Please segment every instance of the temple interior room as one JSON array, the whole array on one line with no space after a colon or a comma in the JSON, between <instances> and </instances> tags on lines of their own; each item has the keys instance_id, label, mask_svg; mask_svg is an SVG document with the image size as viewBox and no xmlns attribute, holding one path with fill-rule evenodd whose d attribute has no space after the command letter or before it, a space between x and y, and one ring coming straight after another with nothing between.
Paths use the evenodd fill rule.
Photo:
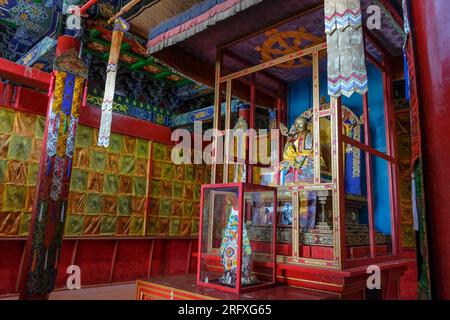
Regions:
<instances>
[{"instance_id":1,"label":"temple interior room","mask_svg":"<svg viewBox=\"0 0 450 320\"><path fill-rule=\"evenodd\" d=\"M450 110L447 95L450 91L449 19L442 12L450 12L450 1L443 0L65 0L0 0L0 300L450 300L450 241L448 205L450 170L449 136Z\"/></svg>"}]
</instances>

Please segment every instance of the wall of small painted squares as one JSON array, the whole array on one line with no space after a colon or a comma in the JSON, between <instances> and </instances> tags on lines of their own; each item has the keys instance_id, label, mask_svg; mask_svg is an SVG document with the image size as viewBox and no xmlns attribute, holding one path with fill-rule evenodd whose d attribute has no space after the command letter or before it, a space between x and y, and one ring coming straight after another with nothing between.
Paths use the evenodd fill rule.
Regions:
<instances>
[{"instance_id":1,"label":"wall of small painted squares","mask_svg":"<svg viewBox=\"0 0 450 320\"><path fill-rule=\"evenodd\" d=\"M36 187L36 183L45 125L45 118L18 112L0 107L0 236L23 236L28 235L28 230L33 206Z\"/></svg>"},{"instance_id":2,"label":"wall of small painted squares","mask_svg":"<svg viewBox=\"0 0 450 320\"><path fill-rule=\"evenodd\" d=\"M203 165L175 165L171 160L172 147L154 142L153 148L152 175L150 197L150 215L148 218L147 235L154 236L194 236L198 235L199 229L200 199L201 185L210 182L211 171L209 166Z\"/></svg>"},{"instance_id":3,"label":"wall of small painted squares","mask_svg":"<svg viewBox=\"0 0 450 320\"><path fill-rule=\"evenodd\" d=\"M65 236L98 235L143 236L144 232L148 190L147 186L150 154L150 141L118 134L111 134L110 144L107 149L97 146L98 136L98 129L83 126L79 126L77 134L68 206L68 213L65 231Z\"/></svg>"},{"instance_id":4,"label":"wall of small painted squares","mask_svg":"<svg viewBox=\"0 0 450 320\"><path fill-rule=\"evenodd\" d=\"M200 186L209 180L209 170L204 166L175 166L171 160L171 146L119 134L112 134L109 148L105 149L96 145L99 130L84 126L79 126L77 135L65 231L65 236L192 236L198 235ZM0 236L27 236L34 199L39 162L45 125L45 118L0 107ZM152 170L152 176L149 195L148 183L150 166ZM154 160L150 163L151 152Z\"/></svg>"}]
</instances>

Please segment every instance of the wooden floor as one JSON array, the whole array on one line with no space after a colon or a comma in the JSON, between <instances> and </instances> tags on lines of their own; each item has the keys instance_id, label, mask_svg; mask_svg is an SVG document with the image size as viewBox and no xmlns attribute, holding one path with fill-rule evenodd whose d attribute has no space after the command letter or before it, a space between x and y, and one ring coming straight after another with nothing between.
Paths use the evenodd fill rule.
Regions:
<instances>
[{"instance_id":1,"label":"wooden floor","mask_svg":"<svg viewBox=\"0 0 450 320\"><path fill-rule=\"evenodd\" d=\"M136 283L128 283L126 284L122 284L102 286L83 288L79 290L57 290L53 292L50 296L50 300L136 300ZM18 300L18 295L2 298L0 296L0 300Z\"/></svg>"}]
</instances>

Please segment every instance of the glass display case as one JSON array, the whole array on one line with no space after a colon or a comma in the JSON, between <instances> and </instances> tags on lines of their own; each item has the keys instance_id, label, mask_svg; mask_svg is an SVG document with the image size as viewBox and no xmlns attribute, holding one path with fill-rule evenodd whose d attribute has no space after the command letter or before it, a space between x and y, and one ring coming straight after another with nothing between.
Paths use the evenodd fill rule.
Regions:
<instances>
[{"instance_id":1,"label":"glass display case","mask_svg":"<svg viewBox=\"0 0 450 320\"><path fill-rule=\"evenodd\" d=\"M228 184L206 185L202 186L200 231L197 284L233 293L239 293L273 285L275 281L276 245L275 247L277 216L277 193L276 188L244 183L232 183Z\"/></svg>"}]
</instances>

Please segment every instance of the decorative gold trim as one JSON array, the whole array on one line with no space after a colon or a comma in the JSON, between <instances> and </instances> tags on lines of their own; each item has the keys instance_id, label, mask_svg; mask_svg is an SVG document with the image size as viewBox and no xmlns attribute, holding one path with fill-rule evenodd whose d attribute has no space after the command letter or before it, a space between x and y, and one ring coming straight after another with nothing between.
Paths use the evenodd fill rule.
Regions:
<instances>
[{"instance_id":1,"label":"decorative gold trim","mask_svg":"<svg viewBox=\"0 0 450 320\"><path fill-rule=\"evenodd\" d=\"M313 61L313 121L314 157L314 184L321 184L321 160L320 155L321 151L320 126L319 116L320 102L319 79L319 55L318 50L315 50L312 57Z\"/></svg>"},{"instance_id":2,"label":"decorative gold trim","mask_svg":"<svg viewBox=\"0 0 450 320\"><path fill-rule=\"evenodd\" d=\"M277 278L284 279L292 280L302 282L317 284L320 284L335 287L339 288L343 288L344 286L345 285L341 285L332 283L318 281L303 279L290 277L282 276L277 276Z\"/></svg>"},{"instance_id":3,"label":"decorative gold trim","mask_svg":"<svg viewBox=\"0 0 450 320\"><path fill-rule=\"evenodd\" d=\"M162 289L171 290L175 291L179 293L195 296L207 298L205 299L209 300L219 300L216 298L214 298L207 296L202 295L197 293L193 293L182 289L179 289L162 285L156 284L149 281L149 282L140 281L143 283L147 285L147 287L145 285L144 287L145 289L150 290L152 289L148 287L149 286L154 286Z\"/></svg>"},{"instance_id":4,"label":"decorative gold trim","mask_svg":"<svg viewBox=\"0 0 450 320\"><path fill-rule=\"evenodd\" d=\"M223 177L223 183L228 183L229 166L230 158L229 160L230 142L231 117L231 110L232 88L232 80L228 80L226 83L226 104L225 127L225 135L224 154Z\"/></svg>"},{"instance_id":5,"label":"decorative gold trim","mask_svg":"<svg viewBox=\"0 0 450 320\"><path fill-rule=\"evenodd\" d=\"M220 48L217 51L217 56L215 70L215 86L214 91L215 89L214 104L214 111L213 130L219 130L219 119L221 115L220 87L220 82L219 80L221 75L222 59L222 54ZM216 184L217 162L217 150L218 146L217 139L213 137L213 153L212 157L211 180L211 184Z\"/></svg>"}]
</instances>

